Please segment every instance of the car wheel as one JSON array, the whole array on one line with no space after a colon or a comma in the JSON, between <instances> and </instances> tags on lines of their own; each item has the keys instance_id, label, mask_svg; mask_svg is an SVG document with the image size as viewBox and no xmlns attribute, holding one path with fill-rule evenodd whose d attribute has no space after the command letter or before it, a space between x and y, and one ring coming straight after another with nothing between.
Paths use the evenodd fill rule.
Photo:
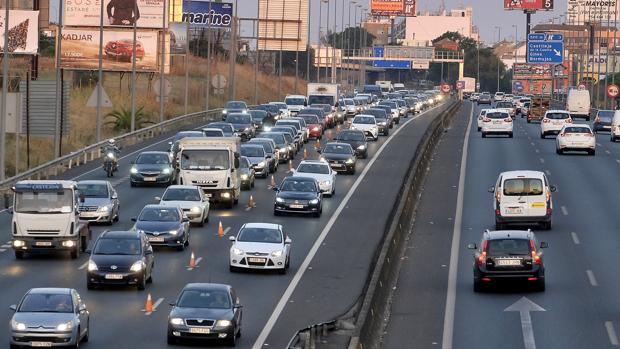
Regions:
<instances>
[{"instance_id":1,"label":"car wheel","mask_svg":"<svg viewBox=\"0 0 620 349\"><path fill-rule=\"evenodd\" d=\"M24 257L24 251L16 251L18 250L14 251L15 257L17 259L23 259Z\"/></svg>"},{"instance_id":2,"label":"car wheel","mask_svg":"<svg viewBox=\"0 0 620 349\"><path fill-rule=\"evenodd\" d=\"M131 181L130 182L130 186L132 187L136 187L136 183L135 183Z\"/></svg>"},{"instance_id":3,"label":"car wheel","mask_svg":"<svg viewBox=\"0 0 620 349\"><path fill-rule=\"evenodd\" d=\"M119 213L118 210L114 218L114 222L119 222L120 219L119 214Z\"/></svg>"},{"instance_id":4,"label":"car wheel","mask_svg":"<svg viewBox=\"0 0 620 349\"><path fill-rule=\"evenodd\" d=\"M592 150L588 152L590 154L588 155L595 156L596 151L594 150Z\"/></svg>"},{"instance_id":5,"label":"car wheel","mask_svg":"<svg viewBox=\"0 0 620 349\"><path fill-rule=\"evenodd\" d=\"M172 345L176 344L177 342L177 338L175 337L170 333L168 333L167 338L167 344Z\"/></svg>"},{"instance_id":6,"label":"car wheel","mask_svg":"<svg viewBox=\"0 0 620 349\"><path fill-rule=\"evenodd\" d=\"M546 288L545 283L545 279L538 279L536 283L536 290L539 292L544 292Z\"/></svg>"},{"instance_id":7,"label":"car wheel","mask_svg":"<svg viewBox=\"0 0 620 349\"><path fill-rule=\"evenodd\" d=\"M474 292L479 293L479 292L483 292L483 285L481 281L478 281L474 280L473 284L473 288Z\"/></svg>"},{"instance_id":8,"label":"car wheel","mask_svg":"<svg viewBox=\"0 0 620 349\"><path fill-rule=\"evenodd\" d=\"M254 188L255 186L255 180L253 177L252 180L250 184L250 188ZM265 178L267 178L267 175L265 175Z\"/></svg>"},{"instance_id":9,"label":"car wheel","mask_svg":"<svg viewBox=\"0 0 620 349\"><path fill-rule=\"evenodd\" d=\"M481 131L481 127L477 127L477 131L480 132Z\"/></svg>"},{"instance_id":10,"label":"car wheel","mask_svg":"<svg viewBox=\"0 0 620 349\"><path fill-rule=\"evenodd\" d=\"M546 230L551 230L552 224L551 220L543 223L543 229Z\"/></svg>"},{"instance_id":11,"label":"car wheel","mask_svg":"<svg viewBox=\"0 0 620 349\"><path fill-rule=\"evenodd\" d=\"M96 288L95 284L88 281L87 282L87 289L90 290L94 290Z\"/></svg>"},{"instance_id":12,"label":"car wheel","mask_svg":"<svg viewBox=\"0 0 620 349\"><path fill-rule=\"evenodd\" d=\"M77 240L79 241L75 247L70 253L71 259L75 259L79 258L80 254L81 244L81 240Z\"/></svg>"},{"instance_id":13,"label":"car wheel","mask_svg":"<svg viewBox=\"0 0 620 349\"><path fill-rule=\"evenodd\" d=\"M274 216L280 216L280 212L275 209L274 210L273 212Z\"/></svg>"},{"instance_id":14,"label":"car wheel","mask_svg":"<svg viewBox=\"0 0 620 349\"><path fill-rule=\"evenodd\" d=\"M79 334L81 330L79 326L77 330L77 332L76 341L74 345L70 346L70 348L75 349L79 349L80 345L80 341Z\"/></svg>"},{"instance_id":15,"label":"car wheel","mask_svg":"<svg viewBox=\"0 0 620 349\"><path fill-rule=\"evenodd\" d=\"M481 135L482 138L486 138L486 133L484 132L482 132Z\"/></svg>"},{"instance_id":16,"label":"car wheel","mask_svg":"<svg viewBox=\"0 0 620 349\"><path fill-rule=\"evenodd\" d=\"M204 225L205 220L204 216L205 214L203 211L203 214L202 214L200 222L197 224L199 227L203 227Z\"/></svg>"},{"instance_id":17,"label":"car wheel","mask_svg":"<svg viewBox=\"0 0 620 349\"><path fill-rule=\"evenodd\" d=\"M559 154L557 155L561 154L560 149L556 148L556 154Z\"/></svg>"},{"instance_id":18,"label":"car wheel","mask_svg":"<svg viewBox=\"0 0 620 349\"><path fill-rule=\"evenodd\" d=\"M183 242L176 247L177 251L181 252L185 250L186 244L185 246L185 242Z\"/></svg>"},{"instance_id":19,"label":"car wheel","mask_svg":"<svg viewBox=\"0 0 620 349\"><path fill-rule=\"evenodd\" d=\"M137 289L141 291L146 289L146 276L145 272L139 280L137 284Z\"/></svg>"},{"instance_id":20,"label":"car wheel","mask_svg":"<svg viewBox=\"0 0 620 349\"><path fill-rule=\"evenodd\" d=\"M232 199L228 201L226 205L227 208L229 209L233 209L234 207L234 199L233 201Z\"/></svg>"},{"instance_id":21,"label":"car wheel","mask_svg":"<svg viewBox=\"0 0 620 349\"><path fill-rule=\"evenodd\" d=\"M278 269L278 273L281 275L285 275L287 273L287 269L286 266L280 269Z\"/></svg>"},{"instance_id":22,"label":"car wheel","mask_svg":"<svg viewBox=\"0 0 620 349\"><path fill-rule=\"evenodd\" d=\"M531 123L531 121L528 117L527 122L527 123Z\"/></svg>"},{"instance_id":23,"label":"car wheel","mask_svg":"<svg viewBox=\"0 0 620 349\"><path fill-rule=\"evenodd\" d=\"M543 131L540 135L541 140L542 139L545 139L546 137L546 135Z\"/></svg>"},{"instance_id":24,"label":"car wheel","mask_svg":"<svg viewBox=\"0 0 620 349\"><path fill-rule=\"evenodd\" d=\"M235 347L236 345L236 338L237 340L236 332L236 328L233 328L232 335L233 333L233 335L229 337L226 341L226 345L230 347Z\"/></svg>"},{"instance_id":25,"label":"car wheel","mask_svg":"<svg viewBox=\"0 0 620 349\"><path fill-rule=\"evenodd\" d=\"M611 142L615 142L616 140L615 136L613 134L612 136L611 134L610 139Z\"/></svg>"}]
</instances>

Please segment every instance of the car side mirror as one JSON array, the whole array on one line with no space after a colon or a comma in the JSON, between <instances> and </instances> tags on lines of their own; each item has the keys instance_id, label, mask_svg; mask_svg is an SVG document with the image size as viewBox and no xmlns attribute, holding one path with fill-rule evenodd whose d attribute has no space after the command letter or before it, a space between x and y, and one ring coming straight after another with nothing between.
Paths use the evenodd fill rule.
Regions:
<instances>
[{"instance_id":1,"label":"car side mirror","mask_svg":"<svg viewBox=\"0 0 620 349\"><path fill-rule=\"evenodd\" d=\"M557 191L557 187L552 185L551 187L550 185L550 190L551 192L555 192Z\"/></svg>"},{"instance_id":2,"label":"car side mirror","mask_svg":"<svg viewBox=\"0 0 620 349\"><path fill-rule=\"evenodd\" d=\"M80 312L85 312L87 309L86 305L83 303L79 305L78 310Z\"/></svg>"},{"instance_id":3,"label":"car side mirror","mask_svg":"<svg viewBox=\"0 0 620 349\"><path fill-rule=\"evenodd\" d=\"M153 250L149 249L148 248L145 252L145 255L151 255L153 254Z\"/></svg>"},{"instance_id":4,"label":"car side mirror","mask_svg":"<svg viewBox=\"0 0 620 349\"><path fill-rule=\"evenodd\" d=\"M156 196L155 195L154 200L159 201L161 201L161 197Z\"/></svg>"},{"instance_id":5,"label":"car side mirror","mask_svg":"<svg viewBox=\"0 0 620 349\"><path fill-rule=\"evenodd\" d=\"M494 193L495 192L495 188L496 187L492 186L488 188L488 192L490 193Z\"/></svg>"},{"instance_id":6,"label":"car side mirror","mask_svg":"<svg viewBox=\"0 0 620 349\"><path fill-rule=\"evenodd\" d=\"M273 188L272 186L272 190L278 192L276 191L280 191L279 190L278 186L274 186Z\"/></svg>"},{"instance_id":7,"label":"car side mirror","mask_svg":"<svg viewBox=\"0 0 620 349\"><path fill-rule=\"evenodd\" d=\"M118 199L118 194L117 193L113 193L111 197L111 199Z\"/></svg>"},{"instance_id":8,"label":"car side mirror","mask_svg":"<svg viewBox=\"0 0 620 349\"><path fill-rule=\"evenodd\" d=\"M543 241L543 242L540 243L540 248L543 249L544 249L549 247L548 243Z\"/></svg>"},{"instance_id":9,"label":"car side mirror","mask_svg":"<svg viewBox=\"0 0 620 349\"><path fill-rule=\"evenodd\" d=\"M467 248L470 249L474 250L477 249L477 245L475 243L471 243L467 245Z\"/></svg>"},{"instance_id":10,"label":"car side mirror","mask_svg":"<svg viewBox=\"0 0 620 349\"><path fill-rule=\"evenodd\" d=\"M229 236L229 241L233 242L237 240L236 239L234 236Z\"/></svg>"},{"instance_id":11,"label":"car side mirror","mask_svg":"<svg viewBox=\"0 0 620 349\"><path fill-rule=\"evenodd\" d=\"M188 222L191 220L187 217L183 217L182 221L184 222Z\"/></svg>"},{"instance_id":12,"label":"car side mirror","mask_svg":"<svg viewBox=\"0 0 620 349\"><path fill-rule=\"evenodd\" d=\"M291 239L287 237L285 240L285 244L291 244L292 242L292 240Z\"/></svg>"},{"instance_id":13,"label":"car side mirror","mask_svg":"<svg viewBox=\"0 0 620 349\"><path fill-rule=\"evenodd\" d=\"M239 304L235 304L234 307L235 309L239 309L243 308L243 305Z\"/></svg>"},{"instance_id":14,"label":"car side mirror","mask_svg":"<svg viewBox=\"0 0 620 349\"><path fill-rule=\"evenodd\" d=\"M15 211L11 208L7 208L7 212L10 214L13 214L14 212Z\"/></svg>"},{"instance_id":15,"label":"car side mirror","mask_svg":"<svg viewBox=\"0 0 620 349\"><path fill-rule=\"evenodd\" d=\"M9 308L10 310L15 311L16 311L17 307L17 305L13 304L14 305L10 305Z\"/></svg>"},{"instance_id":16,"label":"car side mirror","mask_svg":"<svg viewBox=\"0 0 620 349\"><path fill-rule=\"evenodd\" d=\"M137 218L136 217L132 217L131 220L132 222L136 222L137 220Z\"/></svg>"}]
</instances>

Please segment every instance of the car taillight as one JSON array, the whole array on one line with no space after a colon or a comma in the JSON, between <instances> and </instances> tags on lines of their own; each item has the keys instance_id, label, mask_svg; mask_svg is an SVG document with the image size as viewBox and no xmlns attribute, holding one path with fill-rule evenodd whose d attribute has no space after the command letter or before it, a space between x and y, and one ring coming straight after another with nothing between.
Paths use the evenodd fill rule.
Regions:
<instances>
[{"instance_id":1,"label":"car taillight","mask_svg":"<svg viewBox=\"0 0 620 349\"><path fill-rule=\"evenodd\" d=\"M546 193L546 202L549 202L550 200L551 194L549 190L547 190Z\"/></svg>"},{"instance_id":2,"label":"car taillight","mask_svg":"<svg viewBox=\"0 0 620 349\"><path fill-rule=\"evenodd\" d=\"M530 244L531 250L532 259L536 265L537 264L540 265L541 263L541 258L537 253L535 244L533 240L530 240Z\"/></svg>"},{"instance_id":3,"label":"car taillight","mask_svg":"<svg viewBox=\"0 0 620 349\"><path fill-rule=\"evenodd\" d=\"M496 190L495 196L497 201L500 202L501 200L501 192Z\"/></svg>"},{"instance_id":4,"label":"car taillight","mask_svg":"<svg viewBox=\"0 0 620 349\"><path fill-rule=\"evenodd\" d=\"M479 257L478 258L478 265L481 266L485 264L486 262L487 252L488 240L485 240L482 245L482 251Z\"/></svg>"},{"instance_id":5,"label":"car taillight","mask_svg":"<svg viewBox=\"0 0 620 349\"><path fill-rule=\"evenodd\" d=\"M504 119L505 122L512 122L512 118L509 117L509 118Z\"/></svg>"},{"instance_id":6,"label":"car taillight","mask_svg":"<svg viewBox=\"0 0 620 349\"><path fill-rule=\"evenodd\" d=\"M483 120L483 122L489 122L492 120L490 118L486 118L486 116Z\"/></svg>"}]
</instances>

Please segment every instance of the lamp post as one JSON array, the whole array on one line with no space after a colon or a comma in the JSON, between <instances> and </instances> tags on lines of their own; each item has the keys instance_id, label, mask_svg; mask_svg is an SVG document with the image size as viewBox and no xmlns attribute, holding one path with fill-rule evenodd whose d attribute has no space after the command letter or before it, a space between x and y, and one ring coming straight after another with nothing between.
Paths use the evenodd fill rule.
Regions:
<instances>
[{"instance_id":1,"label":"lamp post","mask_svg":"<svg viewBox=\"0 0 620 349\"><path fill-rule=\"evenodd\" d=\"M347 36L347 47L348 55L352 57L351 50L351 42L350 38L351 32L353 28L351 25L351 5L355 5L357 1L350 1L349 4L349 11L348 26L349 30ZM350 78L351 80L351 71L352 69L351 60L347 60L347 83L348 85Z\"/></svg>"},{"instance_id":2,"label":"lamp post","mask_svg":"<svg viewBox=\"0 0 620 349\"><path fill-rule=\"evenodd\" d=\"M515 28L514 48L514 61L512 69L512 78L514 81L514 75L517 62L517 55L518 35L518 25L515 24L511 26Z\"/></svg>"},{"instance_id":3,"label":"lamp post","mask_svg":"<svg viewBox=\"0 0 620 349\"><path fill-rule=\"evenodd\" d=\"M497 57L497 88L496 92L499 92L500 90L500 69L501 57L499 54ZM501 41L501 27L497 26L494 27L497 29L498 29L498 48Z\"/></svg>"}]
</instances>

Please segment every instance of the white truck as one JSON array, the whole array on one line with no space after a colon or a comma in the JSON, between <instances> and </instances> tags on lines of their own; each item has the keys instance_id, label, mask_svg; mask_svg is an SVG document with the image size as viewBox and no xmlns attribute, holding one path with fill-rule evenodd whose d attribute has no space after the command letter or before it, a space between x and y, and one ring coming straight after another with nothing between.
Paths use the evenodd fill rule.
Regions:
<instances>
[{"instance_id":1,"label":"white truck","mask_svg":"<svg viewBox=\"0 0 620 349\"><path fill-rule=\"evenodd\" d=\"M476 91L476 79L471 77L464 77L460 80L464 81L464 87L462 91L464 93L472 93Z\"/></svg>"},{"instance_id":2,"label":"white truck","mask_svg":"<svg viewBox=\"0 0 620 349\"><path fill-rule=\"evenodd\" d=\"M240 194L239 158L240 142L239 137L220 137L198 138L188 137L179 141L180 150L178 156L179 162L178 166L179 170L178 182L182 185L195 185L200 187L212 203L224 203L228 208L232 208L238 201Z\"/></svg>"},{"instance_id":3,"label":"white truck","mask_svg":"<svg viewBox=\"0 0 620 349\"><path fill-rule=\"evenodd\" d=\"M336 107L340 96L340 87L338 84L316 83L307 83L307 105L318 104L328 104L332 106L332 107Z\"/></svg>"},{"instance_id":4,"label":"white truck","mask_svg":"<svg viewBox=\"0 0 620 349\"><path fill-rule=\"evenodd\" d=\"M374 83L380 87L383 94L388 93L393 91L393 89L394 89L391 81L384 81L378 80Z\"/></svg>"},{"instance_id":5,"label":"white truck","mask_svg":"<svg viewBox=\"0 0 620 349\"><path fill-rule=\"evenodd\" d=\"M56 181L28 180L17 182L13 189L13 207L8 209L12 216L12 245L17 259L22 259L26 253L39 252L70 251L71 258L75 259L79 257L80 253L85 251L91 237L91 233L88 222L79 220L79 203L84 200L80 197L76 181Z\"/></svg>"},{"instance_id":6,"label":"white truck","mask_svg":"<svg viewBox=\"0 0 620 349\"><path fill-rule=\"evenodd\" d=\"M302 95L287 95L285 98L284 102L287 106L288 111L291 116L296 116L300 111L301 110L307 106L307 97Z\"/></svg>"}]
</instances>

